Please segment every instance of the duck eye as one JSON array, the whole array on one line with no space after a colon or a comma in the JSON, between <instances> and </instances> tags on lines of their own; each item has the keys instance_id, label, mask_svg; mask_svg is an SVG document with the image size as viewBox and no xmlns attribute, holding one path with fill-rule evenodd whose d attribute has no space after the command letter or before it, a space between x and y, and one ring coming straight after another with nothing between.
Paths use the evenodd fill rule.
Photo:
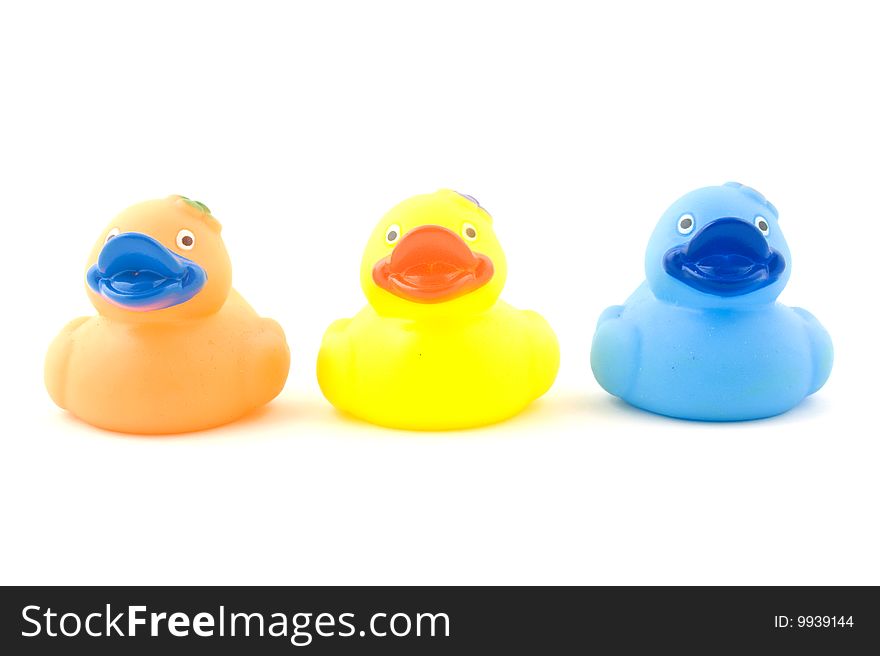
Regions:
<instances>
[{"instance_id":1,"label":"duck eye","mask_svg":"<svg viewBox=\"0 0 880 656\"><path fill-rule=\"evenodd\" d=\"M695 226L695 222L694 217L690 214L683 214L679 219L677 224L678 232L683 235L690 234L693 230Z\"/></svg>"},{"instance_id":2,"label":"duck eye","mask_svg":"<svg viewBox=\"0 0 880 656\"><path fill-rule=\"evenodd\" d=\"M191 250L195 244L195 235L189 230L183 229L177 234L176 243L179 248L183 250Z\"/></svg>"},{"instance_id":3,"label":"duck eye","mask_svg":"<svg viewBox=\"0 0 880 656\"><path fill-rule=\"evenodd\" d=\"M386 231L385 236L386 243L390 245L396 243L399 239L401 235L401 231L400 226L396 224L392 224Z\"/></svg>"},{"instance_id":4,"label":"duck eye","mask_svg":"<svg viewBox=\"0 0 880 656\"><path fill-rule=\"evenodd\" d=\"M760 216L756 216L754 221L755 225L759 230L765 237L769 236L770 230L769 222L763 217L759 215Z\"/></svg>"},{"instance_id":5,"label":"duck eye","mask_svg":"<svg viewBox=\"0 0 880 656\"><path fill-rule=\"evenodd\" d=\"M475 241L478 235L476 228L470 223L465 222L462 227L462 234L465 239L469 241Z\"/></svg>"},{"instance_id":6,"label":"duck eye","mask_svg":"<svg viewBox=\"0 0 880 656\"><path fill-rule=\"evenodd\" d=\"M113 227L108 233L105 238L105 244L111 240L113 238L119 235L121 230L117 227Z\"/></svg>"}]
</instances>

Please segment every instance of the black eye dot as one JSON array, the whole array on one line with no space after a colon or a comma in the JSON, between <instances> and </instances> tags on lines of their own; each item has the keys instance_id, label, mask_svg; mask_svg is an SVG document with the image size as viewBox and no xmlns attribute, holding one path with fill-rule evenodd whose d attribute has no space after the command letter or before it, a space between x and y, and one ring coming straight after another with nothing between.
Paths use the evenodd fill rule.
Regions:
<instances>
[{"instance_id":1,"label":"black eye dot","mask_svg":"<svg viewBox=\"0 0 880 656\"><path fill-rule=\"evenodd\" d=\"M759 229L763 232L765 232L769 230L769 226L767 222L763 220L760 220L758 224Z\"/></svg>"},{"instance_id":2,"label":"black eye dot","mask_svg":"<svg viewBox=\"0 0 880 656\"><path fill-rule=\"evenodd\" d=\"M186 235L182 237L181 241L184 246L192 246L194 242L194 241L193 237Z\"/></svg>"},{"instance_id":3,"label":"black eye dot","mask_svg":"<svg viewBox=\"0 0 880 656\"><path fill-rule=\"evenodd\" d=\"M476 237L476 231L473 227L469 227L465 229L466 236L472 239Z\"/></svg>"},{"instance_id":4,"label":"black eye dot","mask_svg":"<svg viewBox=\"0 0 880 656\"><path fill-rule=\"evenodd\" d=\"M387 240L392 242L396 240L398 236L398 235L397 231L393 230L387 234Z\"/></svg>"},{"instance_id":5,"label":"black eye dot","mask_svg":"<svg viewBox=\"0 0 880 656\"><path fill-rule=\"evenodd\" d=\"M680 221L680 225L682 229L688 229L692 226L693 222L692 218L687 217L685 218L684 218Z\"/></svg>"}]
</instances>

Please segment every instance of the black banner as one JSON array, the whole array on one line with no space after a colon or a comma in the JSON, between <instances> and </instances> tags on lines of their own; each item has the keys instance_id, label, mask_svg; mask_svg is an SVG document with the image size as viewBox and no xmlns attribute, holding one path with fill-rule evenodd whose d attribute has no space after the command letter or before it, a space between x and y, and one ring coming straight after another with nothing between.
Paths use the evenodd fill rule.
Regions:
<instances>
[{"instance_id":1,"label":"black banner","mask_svg":"<svg viewBox=\"0 0 880 656\"><path fill-rule=\"evenodd\" d=\"M275 654L354 654L585 653L683 653L706 654L739 650L743 653L867 653L880 647L880 595L877 588L807 587L765 588L748 587L596 588L500 587L491 588L429 587L316 588L310 587L212 587L190 588L142 587L2 588L0 653L7 654Z\"/></svg>"}]
</instances>

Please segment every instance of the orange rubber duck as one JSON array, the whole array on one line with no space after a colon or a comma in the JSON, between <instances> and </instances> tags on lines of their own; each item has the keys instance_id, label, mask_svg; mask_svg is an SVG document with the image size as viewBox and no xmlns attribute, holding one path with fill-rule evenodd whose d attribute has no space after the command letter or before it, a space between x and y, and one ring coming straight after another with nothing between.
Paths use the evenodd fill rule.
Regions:
<instances>
[{"instance_id":1,"label":"orange rubber duck","mask_svg":"<svg viewBox=\"0 0 880 656\"><path fill-rule=\"evenodd\" d=\"M87 293L99 315L71 320L50 346L45 363L45 383L53 401L79 418L100 428L127 433L164 434L201 430L231 422L274 399L281 391L288 375L290 356L284 333L276 321L260 317L231 286L231 264L221 236L221 226L204 204L179 196L139 203L122 212L105 230L91 252L86 273Z\"/></svg>"}]
</instances>

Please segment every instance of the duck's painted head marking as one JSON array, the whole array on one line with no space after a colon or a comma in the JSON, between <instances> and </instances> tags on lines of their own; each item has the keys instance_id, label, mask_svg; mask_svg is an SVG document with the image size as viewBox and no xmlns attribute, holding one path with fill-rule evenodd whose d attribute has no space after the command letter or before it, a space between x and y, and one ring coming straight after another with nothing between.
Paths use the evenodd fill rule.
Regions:
<instances>
[{"instance_id":1,"label":"duck's painted head marking","mask_svg":"<svg viewBox=\"0 0 880 656\"><path fill-rule=\"evenodd\" d=\"M778 214L774 206L755 190L733 181L720 186L703 188L689 193L678 200L665 212L653 234L646 253L646 272L649 285L657 298L694 307L734 307L774 301L784 287L790 274L790 252L778 224Z\"/></svg>"},{"instance_id":2,"label":"duck's painted head marking","mask_svg":"<svg viewBox=\"0 0 880 656\"><path fill-rule=\"evenodd\" d=\"M231 267L228 255L220 235L221 227L204 204L181 196L171 196L164 199L147 201L131 207L120 214L102 234L91 253L86 274L87 290L94 305L102 315L133 321L160 321L199 317L218 311L225 301L231 286Z\"/></svg>"},{"instance_id":3,"label":"duck's painted head marking","mask_svg":"<svg viewBox=\"0 0 880 656\"><path fill-rule=\"evenodd\" d=\"M361 265L361 283L368 301L380 315L413 319L434 316L447 316L483 311L498 299L506 278L506 263L503 252L492 229L492 218L472 197L449 190L441 190L432 194L414 196L391 209L378 224L369 240Z\"/></svg>"}]
</instances>

